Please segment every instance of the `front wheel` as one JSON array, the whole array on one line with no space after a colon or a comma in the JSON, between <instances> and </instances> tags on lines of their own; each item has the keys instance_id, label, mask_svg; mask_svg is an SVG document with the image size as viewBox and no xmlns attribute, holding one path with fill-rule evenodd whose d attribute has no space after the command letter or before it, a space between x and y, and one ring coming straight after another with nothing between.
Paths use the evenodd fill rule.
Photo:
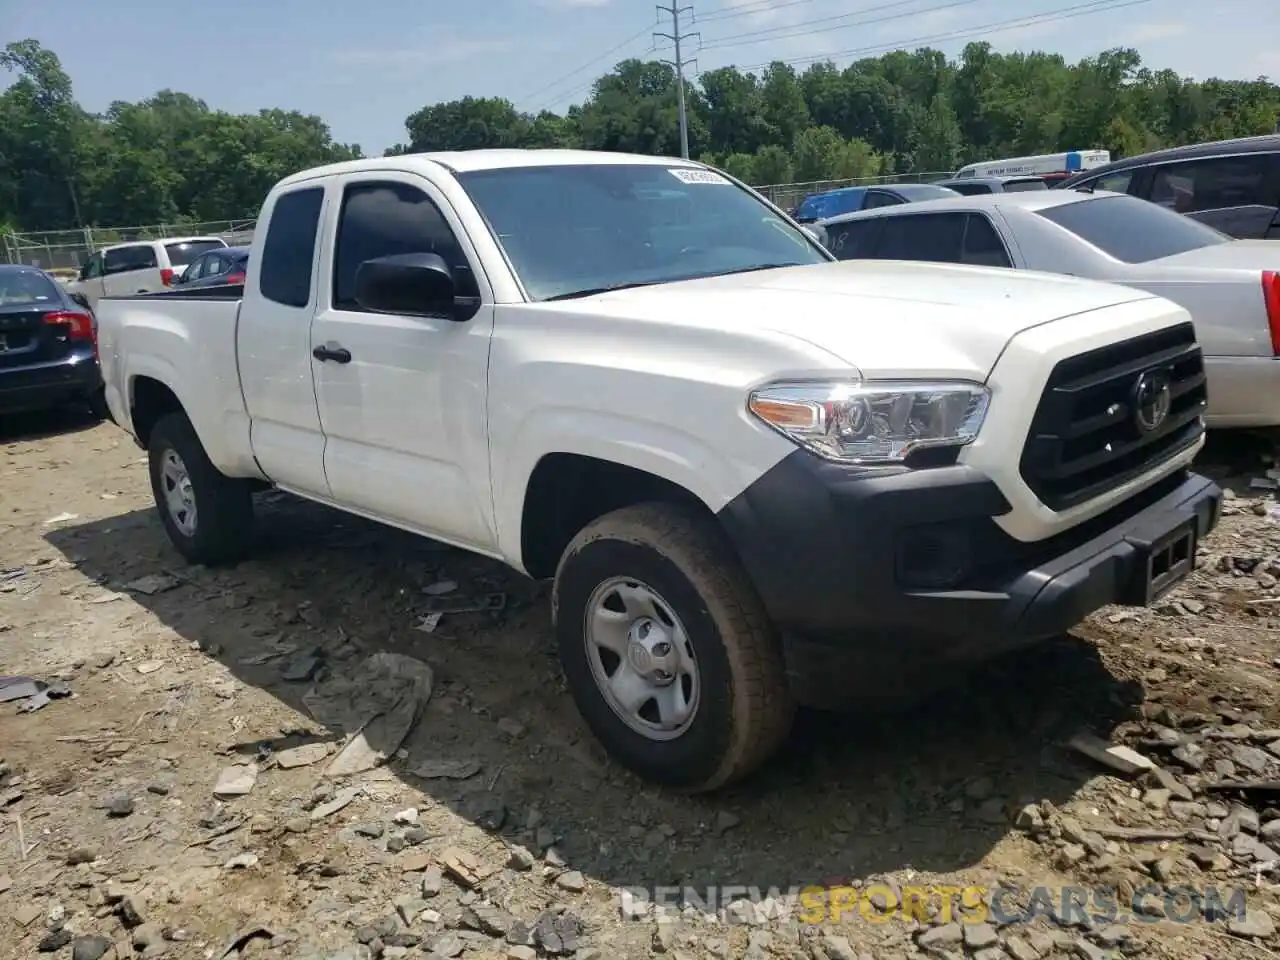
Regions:
<instances>
[{"instance_id":1,"label":"front wheel","mask_svg":"<svg viewBox=\"0 0 1280 960\"><path fill-rule=\"evenodd\" d=\"M713 791L745 777L771 756L787 737L794 712L781 655L771 624L737 560L710 519L690 509L654 503L620 509L597 520L576 535L561 559L553 592L553 608L562 665L578 709L597 738L620 763L650 782L688 792Z\"/></svg>"},{"instance_id":2,"label":"front wheel","mask_svg":"<svg viewBox=\"0 0 1280 960\"><path fill-rule=\"evenodd\" d=\"M248 481L226 477L210 461L185 413L173 413L162 417L152 429L148 446L150 471L153 493L162 521L171 542L190 563L212 565L239 559L251 536L253 519L251 492Z\"/></svg>"}]
</instances>

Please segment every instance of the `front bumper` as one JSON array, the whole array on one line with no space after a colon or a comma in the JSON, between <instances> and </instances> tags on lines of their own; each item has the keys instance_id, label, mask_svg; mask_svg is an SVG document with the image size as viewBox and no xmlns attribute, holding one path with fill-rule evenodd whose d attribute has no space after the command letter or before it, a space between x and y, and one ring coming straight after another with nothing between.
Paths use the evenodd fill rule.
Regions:
<instances>
[{"instance_id":1,"label":"front bumper","mask_svg":"<svg viewBox=\"0 0 1280 960\"><path fill-rule=\"evenodd\" d=\"M995 483L967 465L863 475L797 450L721 511L721 520L783 639L791 685L800 702L813 706L843 706L852 701L909 695L924 677L1065 632L1107 604L1144 605L1161 596L1193 565L1196 545L1219 521L1222 493L1210 480L1181 470L1098 516L1043 541L1013 540L992 520L1010 509ZM1167 577L1152 579L1162 561L1175 565ZM1171 548L1165 541L1183 535Z\"/></svg>"},{"instance_id":2,"label":"front bumper","mask_svg":"<svg viewBox=\"0 0 1280 960\"><path fill-rule=\"evenodd\" d=\"M11 368L0 368L0 414L23 412L47 409L87 399L103 385L101 372L90 348L78 349L67 357L56 361Z\"/></svg>"}]
</instances>

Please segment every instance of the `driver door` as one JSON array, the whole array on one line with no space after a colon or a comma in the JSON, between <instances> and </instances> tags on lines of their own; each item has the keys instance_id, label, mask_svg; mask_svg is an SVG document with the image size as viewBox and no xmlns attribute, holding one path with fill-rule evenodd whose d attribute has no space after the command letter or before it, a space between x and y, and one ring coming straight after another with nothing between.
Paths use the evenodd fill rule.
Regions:
<instances>
[{"instance_id":1,"label":"driver door","mask_svg":"<svg viewBox=\"0 0 1280 960\"><path fill-rule=\"evenodd\" d=\"M383 172L350 176L337 181L341 202L331 205L321 260L332 264L311 330L315 391L325 441L324 468L334 500L375 517L478 552L494 553L497 544L490 493L487 433L487 365L493 325L493 296L482 276L478 280L470 265L479 262L446 199L427 179L410 173ZM362 262L384 256L419 252L437 253L452 267L461 295L480 296L483 303L476 315L462 323L447 317L402 316L367 312L354 299L356 270Z\"/></svg>"}]
</instances>

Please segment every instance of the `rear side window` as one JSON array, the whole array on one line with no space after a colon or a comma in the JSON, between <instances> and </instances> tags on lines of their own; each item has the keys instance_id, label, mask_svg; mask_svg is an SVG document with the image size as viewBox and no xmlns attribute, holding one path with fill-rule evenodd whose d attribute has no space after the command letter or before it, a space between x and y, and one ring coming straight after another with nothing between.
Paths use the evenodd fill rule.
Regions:
<instances>
[{"instance_id":1,"label":"rear side window","mask_svg":"<svg viewBox=\"0 0 1280 960\"><path fill-rule=\"evenodd\" d=\"M151 245L129 246L106 251L104 255L104 273L108 275L159 267L155 250Z\"/></svg>"},{"instance_id":2,"label":"rear side window","mask_svg":"<svg viewBox=\"0 0 1280 960\"><path fill-rule=\"evenodd\" d=\"M1042 209L1037 214L1064 228L1115 259L1126 263L1141 263L1228 241L1232 238L1199 222L1130 196L1104 196Z\"/></svg>"},{"instance_id":3,"label":"rear side window","mask_svg":"<svg viewBox=\"0 0 1280 960\"><path fill-rule=\"evenodd\" d=\"M1187 213L1257 204L1271 205L1273 201L1266 193L1267 167L1272 158L1270 154L1259 153L1245 156L1209 158L1166 165L1155 169L1150 196L1151 201L1179 213Z\"/></svg>"},{"instance_id":4,"label":"rear side window","mask_svg":"<svg viewBox=\"0 0 1280 960\"><path fill-rule=\"evenodd\" d=\"M324 187L313 187L284 193L278 196L270 215L268 230L262 247L262 264L259 276L259 289L264 298L285 306L304 307L309 304L318 227L324 194Z\"/></svg>"},{"instance_id":5,"label":"rear side window","mask_svg":"<svg viewBox=\"0 0 1280 960\"><path fill-rule=\"evenodd\" d=\"M828 249L840 260L849 260L869 257L873 255L876 239L884 223L884 218L877 218L845 222L826 225Z\"/></svg>"},{"instance_id":6,"label":"rear side window","mask_svg":"<svg viewBox=\"0 0 1280 960\"><path fill-rule=\"evenodd\" d=\"M886 192L873 190L868 192L864 203L862 209L873 209L888 206L899 205L905 202L902 198Z\"/></svg>"},{"instance_id":7,"label":"rear side window","mask_svg":"<svg viewBox=\"0 0 1280 960\"><path fill-rule=\"evenodd\" d=\"M886 217L884 230L879 243L876 255L879 259L912 260L955 263L960 261L967 213L949 213L945 214L915 214Z\"/></svg>"},{"instance_id":8,"label":"rear side window","mask_svg":"<svg viewBox=\"0 0 1280 960\"><path fill-rule=\"evenodd\" d=\"M1128 170L1102 176L1085 185L1092 189L1118 193L1128 193L1134 174L1134 170Z\"/></svg>"},{"instance_id":9,"label":"rear side window","mask_svg":"<svg viewBox=\"0 0 1280 960\"><path fill-rule=\"evenodd\" d=\"M985 215L969 213L963 241L962 263L972 265L981 266L1011 268L1013 265L1001 237Z\"/></svg>"},{"instance_id":10,"label":"rear side window","mask_svg":"<svg viewBox=\"0 0 1280 960\"><path fill-rule=\"evenodd\" d=\"M197 257L210 250L221 248L223 244L215 240L202 240L186 242L166 244L165 248L170 264L175 267L188 265Z\"/></svg>"}]
</instances>

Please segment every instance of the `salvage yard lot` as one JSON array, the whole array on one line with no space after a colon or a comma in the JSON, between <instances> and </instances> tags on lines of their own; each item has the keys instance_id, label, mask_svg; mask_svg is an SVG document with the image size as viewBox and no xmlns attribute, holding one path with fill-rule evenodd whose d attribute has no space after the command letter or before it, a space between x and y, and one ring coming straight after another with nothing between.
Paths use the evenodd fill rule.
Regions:
<instances>
[{"instance_id":1,"label":"salvage yard lot","mask_svg":"<svg viewBox=\"0 0 1280 960\"><path fill-rule=\"evenodd\" d=\"M1152 611L1105 611L1074 634L981 671L963 685L896 717L804 716L780 760L730 794L693 800L650 789L608 763L580 722L558 676L545 591L496 564L273 493L260 497L261 543L252 561L218 572L184 565L169 545L153 509L143 454L111 423L40 433L51 424L23 419L0 433L0 672L70 688L32 713L15 700L0 707L0 957L99 955L304 957L541 955L723 957L897 960L922 954L1024 960L1042 956L1106 957L1111 949L1175 958L1276 957L1280 823L1280 789L1218 790L1220 781L1280 779L1280 506L1272 491L1248 489L1265 462L1227 477L1235 491L1191 581ZM777 887L848 884L1118 887L1122 903L1147 884L1248 889L1249 917L1231 922L1084 927L1045 919L994 931L869 921L857 910L816 927L749 910L667 924L621 916L617 888L644 885ZM361 713L344 681L385 705L410 688L389 678L362 680L380 653L404 654L431 667L430 697L402 743L387 721L365 728L368 745L394 754L387 765L343 777L325 776ZM1162 769L1124 776L1064 746L1080 730L1132 747ZM502 593L500 609L429 617L440 604Z\"/></svg>"}]
</instances>

